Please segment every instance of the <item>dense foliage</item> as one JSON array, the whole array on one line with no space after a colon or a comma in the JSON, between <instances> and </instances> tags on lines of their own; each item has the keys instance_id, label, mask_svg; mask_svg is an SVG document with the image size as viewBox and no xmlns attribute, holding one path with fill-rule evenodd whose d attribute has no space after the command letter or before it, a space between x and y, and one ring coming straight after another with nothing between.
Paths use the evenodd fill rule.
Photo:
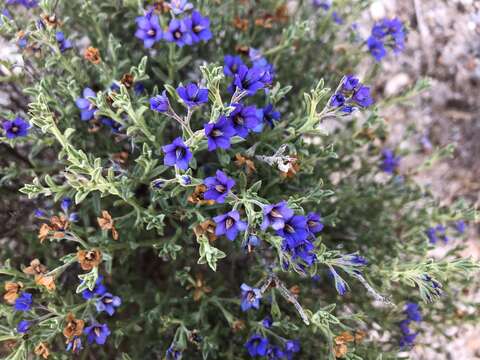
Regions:
<instances>
[{"instance_id":1,"label":"dense foliage","mask_svg":"<svg viewBox=\"0 0 480 360\"><path fill-rule=\"evenodd\" d=\"M41 358L64 359L77 352L82 359L232 359L258 357L273 359L391 359L407 355L425 326L468 321L458 310L477 263L460 257L461 245L434 260L429 251L453 237L461 238L467 223L475 220L476 212L461 200L446 209L412 178L451 152L453 148L433 149L419 169L400 168L401 157L419 149L398 150L387 148L389 128L379 109L416 96L429 85L421 78L413 88L393 98L381 99L370 87L384 57L393 57L407 46L405 24L397 18L376 22L365 40L357 29L361 13L369 1L193 0L152 1L130 0L6 0L1 21L1 34L18 47L22 59L2 61L2 84L10 103L0 110L2 120L0 174L3 211L8 212L0 273L5 285L4 303L0 306L2 351L7 359L27 359L30 353ZM361 61L368 68L363 77L355 75Z\"/></svg>"}]
</instances>

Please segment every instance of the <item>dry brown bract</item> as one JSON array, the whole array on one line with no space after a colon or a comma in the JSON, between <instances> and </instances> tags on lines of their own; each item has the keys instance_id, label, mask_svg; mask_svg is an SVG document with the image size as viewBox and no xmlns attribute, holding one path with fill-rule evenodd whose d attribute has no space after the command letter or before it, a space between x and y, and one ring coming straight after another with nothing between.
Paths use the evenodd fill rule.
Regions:
<instances>
[{"instance_id":1,"label":"dry brown bract","mask_svg":"<svg viewBox=\"0 0 480 360\"><path fill-rule=\"evenodd\" d=\"M127 89L130 89L133 85L134 81L134 77L132 74L128 73L127 73L123 75L120 81Z\"/></svg>"},{"instance_id":2,"label":"dry brown bract","mask_svg":"<svg viewBox=\"0 0 480 360\"><path fill-rule=\"evenodd\" d=\"M256 170L255 165L253 161L247 157L242 155L238 152L235 156L236 160L234 162L236 166L240 168L243 167L245 168L247 175L249 175L253 174Z\"/></svg>"},{"instance_id":3,"label":"dry brown bract","mask_svg":"<svg viewBox=\"0 0 480 360\"><path fill-rule=\"evenodd\" d=\"M66 318L66 324L63 331L63 335L67 338L67 341L71 341L75 336L81 336L83 332L84 325L84 321L79 319L75 318L74 314L70 313L69 313Z\"/></svg>"},{"instance_id":4,"label":"dry brown bract","mask_svg":"<svg viewBox=\"0 0 480 360\"><path fill-rule=\"evenodd\" d=\"M360 330L355 332L355 335L352 335L350 332L346 331L335 337L334 342L335 342L334 351L336 358L343 358L348 352L348 343L355 342L360 342L365 337L366 333Z\"/></svg>"},{"instance_id":5,"label":"dry brown bract","mask_svg":"<svg viewBox=\"0 0 480 360\"><path fill-rule=\"evenodd\" d=\"M243 19L239 17L235 17L232 23L235 28L243 32L246 32L248 29L249 23L248 19Z\"/></svg>"},{"instance_id":6,"label":"dry brown bract","mask_svg":"<svg viewBox=\"0 0 480 360\"><path fill-rule=\"evenodd\" d=\"M205 185L201 184L196 186L194 192L188 197L188 201L193 204L206 205L212 205L216 202L213 200L205 200L204 198L204 194L206 190L207 189Z\"/></svg>"},{"instance_id":7,"label":"dry brown bract","mask_svg":"<svg viewBox=\"0 0 480 360\"><path fill-rule=\"evenodd\" d=\"M193 297L194 301L198 302L203 296L204 295L209 293L212 291L211 287L207 286L206 283L203 278L203 275L199 274L196 277L194 288L194 292Z\"/></svg>"},{"instance_id":8,"label":"dry brown bract","mask_svg":"<svg viewBox=\"0 0 480 360\"><path fill-rule=\"evenodd\" d=\"M35 347L34 351L36 355L43 358L43 359L47 359L49 356L50 355L47 343L41 342Z\"/></svg>"},{"instance_id":9,"label":"dry brown bract","mask_svg":"<svg viewBox=\"0 0 480 360\"><path fill-rule=\"evenodd\" d=\"M83 270L89 271L96 267L101 263L102 259L102 254L100 250L96 249L92 249L90 250L79 250L77 253L77 259L80 265Z\"/></svg>"},{"instance_id":10,"label":"dry brown bract","mask_svg":"<svg viewBox=\"0 0 480 360\"><path fill-rule=\"evenodd\" d=\"M167 13L170 11L170 7L168 3L164 0L158 0L154 2L153 6L156 12L163 14Z\"/></svg>"},{"instance_id":11,"label":"dry brown bract","mask_svg":"<svg viewBox=\"0 0 480 360\"><path fill-rule=\"evenodd\" d=\"M281 176L284 178L291 178L295 176L300 169L300 165L297 157L296 156L292 156L290 160L286 163L285 162L284 166L286 170L281 172Z\"/></svg>"},{"instance_id":12,"label":"dry brown bract","mask_svg":"<svg viewBox=\"0 0 480 360\"><path fill-rule=\"evenodd\" d=\"M206 235L209 241L212 242L216 240L217 236L215 235L216 225L212 220L206 220L195 227L194 231L197 237L199 237L203 235Z\"/></svg>"},{"instance_id":13,"label":"dry brown bract","mask_svg":"<svg viewBox=\"0 0 480 360\"><path fill-rule=\"evenodd\" d=\"M23 269L23 272L28 275L38 275L45 274L47 271L47 267L40 262L39 259L34 259L29 263L31 264L27 267Z\"/></svg>"},{"instance_id":14,"label":"dry brown bract","mask_svg":"<svg viewBox=\"0 0 480 360\"><path fill-rule=\"evenodd\" d=\"M35 277L35 281L37 285L40 285L45 287L48 291L52 291L56 289L55 281L55 277L54 276L50 276L38 275L36 276Z\"/></svg>"},{"instance_id":15,"label":"dry brown bract","mask_svg":"<svg viewBox=\"0 0 480 360\"><path fill-rule=\"evenodd\" d=\"M242 320L235 320L231 325L233 332L238 332L244 329L245 327L245 322Z\"/></svg>"},{"instance_id":16,"label":"dry brown bract","mask_svg":"<svg viewBox=\"0 0 480 360\"><path fill-rule=\"evenodd\" d=\"M60 25L62 25L60 21L59 22L55 14L50 15L46 14L42 14L42 19L47 26L50 27L54 28Z\"/></svg>"},{"instance_id":17,"label":"dry brown bract","mask_svg":"<svg viewBox=\"0 0 480 360\"><path fill-rule=\"evenodd\" d=\"M97 65L101 63L101 59L99 49L93 47L89 47L85 50L84 57L85 59L93 64Z\"/></svg>"},{"instance_id":18,"label":"dry brown bract","mask_svg":"<svg viewBox=\"0 0 480 360\"><path fill-rule=\"evenodd\" d=\"M111 216L107 210L103 210L102 213L102 217L98 217L97 220L99 225L102 230L111 230L112 232L112 236L114 240L118 240L119 236L119 234L115 227L114 222Z\"/></svg>"},{"instance_id":19,"label":"dry brown bract","mask_svg":"<svg viewBox=\"0 0 480 360\"><path fill-rule=\"evenodd\" d=\"M48 238L50 231L54 231L53 230L48 224L44 223L40 226L38 237L41 243L43 243L46 238Z\"/></svg>"},{"instance_id":20,"label":"dry brown bract","mask_svg":"<svg viewBox=\"0 0 480 360\"><path fill-rule=\"evenodd\" d=\"M17 283L13 282L5 282L4 289L7 291L4 295L4 300L9 304L14 304L16 299L18 298L20 290L23 288L23 284L20 282Z\"/></svg>"}]
</instances>

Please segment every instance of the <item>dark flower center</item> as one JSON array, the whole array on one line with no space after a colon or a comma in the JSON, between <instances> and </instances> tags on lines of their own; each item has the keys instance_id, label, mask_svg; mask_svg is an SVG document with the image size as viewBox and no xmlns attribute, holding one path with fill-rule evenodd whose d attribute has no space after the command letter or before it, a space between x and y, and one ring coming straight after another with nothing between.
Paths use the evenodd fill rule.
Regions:
<instances>
[{"instance_id":1,"label":"dark flower center","mask_svg":"<svg viewBox=\"0 0 480 360\"><path fill-rule=\"evenodd\" d=\"M176 39L180 39L182 37L182 33L178 30L174 32L174 36Z\"/></svg>"},{"instance_id":2,"label":"dark flower center","mask_svg":"<svg viewBox=\"0 0 480 360\"><path fill-rule=\"evenodd\" d=\"M309 220L307 223L309 227L314 227L318 225L318 224L317 222L313 220Z\"/></svg>"},{"instance_id":3,"label":"dark flower center","mask_svg":"<svg viewBox=\"0 0 480 360\"><path fill-rule=\"evenodd\" d=\"M243 117L239 115L237 115L236 117L235 115L234 122L238 125L244 125L245 121Z\"/></svg>"},{"instance_id":4,"label":"dark flower center","mask_svg":"<svg viewBox=\"0 0 480 360\"><path fill-rule=\"evenodd\" d=\"M177 148L176 150L176 154L177 160L179 160L183 158L185 154L185 150L182 148Z\"/></svg>"},{"instance_id":5,"label":"dark flower center","mask_svg":"<svg viewBox=\"0 0 480 360\"><path fill-rule=\"evenodd\" d=\"M153 29L151 29L147 31L147 34L150 36L154 36L156 33L157 32Z\"/></svg>"},{"instance_id":6,"label":"dark flower center","mask_svg":"<svg viewBox=\"0 0 480 360\"><path fill-rule=\"evenodd\" d=\"M103 300L103 301L105 304L109 304L113 302L113 299L109 297L105 297Z\"/></svg>"},{"instance_id":7,"label":"dark flower center","mask_svg":"<svg viewBox=\"0 0 480 360\"><path fill-rule=\"evenodd\" d=\"M200 25L196 25L193 29L194 32L197 33L201 32L204 28L204 27Z\"/></svg>"},{"instance_id":8,"label":"dark flower center","mask_svg":"<svg viewBox=\"0 0 480 360\"><path fill-rule=\"evenodd\" d=\"M95 252L93 251L88 251L85 256L86 259L90 261L95 260L96 256Z\"/></svg>"},{"instance_id":9,"label":"dark flower center","mask_svg":"<svg viewBox=\"0 0 480 360\"><path fill-rule=\"evenodd\" d=\"M247 295L246 297L248 302L252 303L255 302L256 298L255 293L252 291L248 291Z\"/></svg>"},{"instance_id":10,"label":"dark flower center","mask_svg":"<svg viewBox=\"0 0 480 360\"><path fill-rule=\"evenodd\" d=\"M278 210L274 209L272 211L271 209L270 215L271 217L276 218L281 218L283 217L281 213Z\"/></svg>"},{"instance_id":11,"label":"dark flower center","mask_svg":"<svg viewBox=\"0 0 480 360\"><path fill-rule=\"evenodd\" d=\"M226 228L227 230L231 228L234 224L234 220L231 218L227 218L225 224L226 224Z\"/></svg>"},{"instance_id":12,"label":"dark flower center","mask_svg":"<svg viewBox=\"0 0 480 360\"><path fill-rule=\"evenodd\" d=\"M11 132L13 133L17 133L19 131L19 127L15 125L13 127L12 125Z\"/></svg>"},{"instance_id":13,"label":"dark flower center","mask_svg":"<svg viewBox=\"0 0 480 360\"><path fill-rule=\"evenodd\" d=\"M291 234L295 233L295 229L289 224L285 224L285 229L287 233Z\"/></svg>"},{"instance_id":14,"label":"dark flower center","mask_svg":"<svg viewBox=\"0 0 480 360\"><path fill-rule=\"evenodd\" d=\"M219 137L223 135L223 132L221 130L217 129L216 129L212 131L212 135L215 137Z\"/></svg>"},{"instance_id":15,"label":"dark flower center","mask_svg":"<svg viewBox=\"0 0 480 360\"><path fill-rule=\"evenodd\" d=\"M226 191L226 187L224 186L225 185L219 184L215 186L215 190L220 193L224 193Z\"/></svg>"},{"instance_id":16,"label":"dark flower center","mask_svg":"<svg viewBox=\"0 0 480 360\"><path fill-rule=\"evenodd\" d=\"M95 333L97 337L99 337L101 333L101 331L99 327L95 327L94 329L94 333Z\"/></svg>"}]
</instances>

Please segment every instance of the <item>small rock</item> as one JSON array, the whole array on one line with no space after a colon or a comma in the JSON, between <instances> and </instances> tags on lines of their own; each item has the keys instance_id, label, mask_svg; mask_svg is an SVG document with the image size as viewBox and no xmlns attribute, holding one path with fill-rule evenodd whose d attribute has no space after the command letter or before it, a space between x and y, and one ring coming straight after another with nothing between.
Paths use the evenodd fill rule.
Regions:
<instances>
[{"instance_id":1,"label":"small rock","mask_svg":"<svg viewBox=\"0 0 480 360\"><path fill-rule=\"evenodd\" d=\"M385 95L388 96L392 96L399 93L399 92L411 83L411 80L409 75L405 73L399 73L391 78L387 83L385 87Z\"/></svg>"}]
</instances>

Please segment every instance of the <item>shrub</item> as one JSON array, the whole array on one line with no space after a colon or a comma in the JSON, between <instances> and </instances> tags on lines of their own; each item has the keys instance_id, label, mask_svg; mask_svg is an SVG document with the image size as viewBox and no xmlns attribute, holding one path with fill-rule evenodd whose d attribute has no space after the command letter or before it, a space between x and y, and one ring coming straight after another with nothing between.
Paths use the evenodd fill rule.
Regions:
<instances>
[{"instance_id":1,"label":"shrub","mask_svg":"<svg viewBox=\"0 0 480 360\"><path fill-rule=\"evenodd\" d=\"M474 221L476 213L464 200L445 208L424 188L414 182L414 175L453 151L451 147L433 150L419 169L399 168L402 157L421 149L387 148L389 128L379 109L416 96L429 85L423 80L397 97L383 99L370 88L381 61L405 48L406 25L397 19L385 19L373 25L369 39L362 40L353 25L367 2L292 1L250 0L95 1L7 0L1 21L2 34L18 45L22 61L3 61L3 82L9 90L10 102L3 110L2 204L11 217L6 228L0 273L5 283L5 302L1 307L0 335L7 359L26 359L31 353L43 358L65 359L66 352L81 353L83 358L154 359L231 359L255 357L274 359L392 359L412 346L426 324L451 324L462 321L457 310L476 262L460 257L461 245L435 259L430 252L440 240L462 236L466 222ZM355 74L361 60L369 66L362 79Z\"/></svg>"}]
</instances>

